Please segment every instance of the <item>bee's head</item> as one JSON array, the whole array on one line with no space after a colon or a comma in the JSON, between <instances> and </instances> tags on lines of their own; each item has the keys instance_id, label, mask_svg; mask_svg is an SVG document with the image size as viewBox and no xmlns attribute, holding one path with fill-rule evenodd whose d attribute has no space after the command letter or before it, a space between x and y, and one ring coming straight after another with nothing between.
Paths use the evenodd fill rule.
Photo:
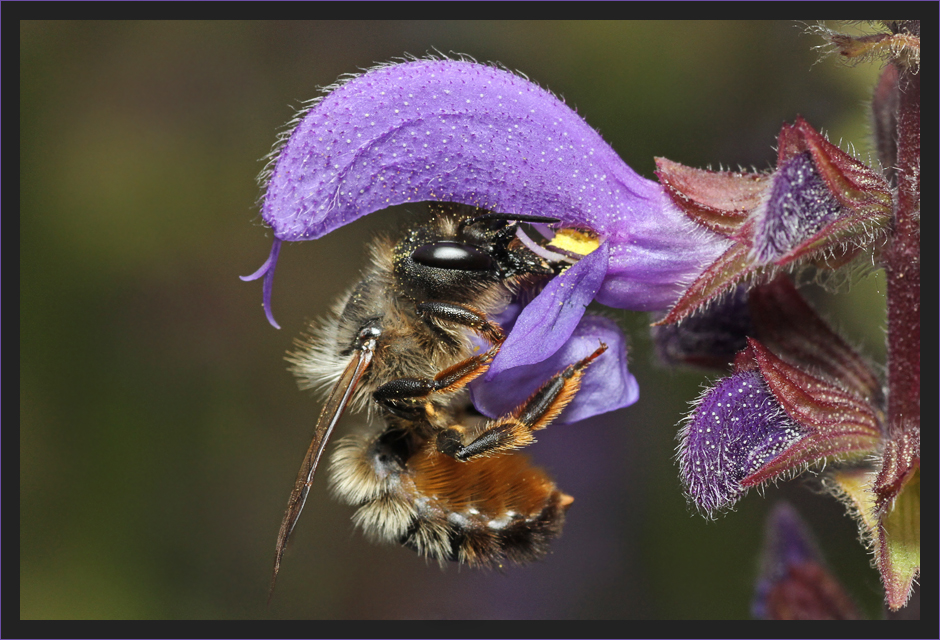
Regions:
<instances>
[{"instance_id":1,"label":"bee's head","mask_svg":"<svg viewBox=\"0 0 940 640\"><path fill-rule=\"evenodd\" d=\"M417 301L441 300L458 303L474 301L487 290L526 276L535 275L552 275L555 271L552 265L529 250L516 237L518 222L543 223L558 222L553 218L495 213L461 205L441 205L431 224L411 231L396 245L394 256L396 278L403 294Z\"/></svg>"}]
</instances>

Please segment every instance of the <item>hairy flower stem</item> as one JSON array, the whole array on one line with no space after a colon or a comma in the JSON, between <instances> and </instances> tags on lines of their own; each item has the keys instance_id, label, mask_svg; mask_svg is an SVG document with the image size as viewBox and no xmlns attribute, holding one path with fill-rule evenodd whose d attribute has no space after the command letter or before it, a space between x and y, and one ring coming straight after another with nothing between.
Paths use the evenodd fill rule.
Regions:
<instances>
[{"instance_id":1,"label":"hairy flower stem","mask_svg":"<svg viewBox=\"0 0 940 640\"><path fill-rule=\"evenodd\" d=\"M900 96L897 127L897 177L898 192L892 238L884 256L887 281L888 340L888 438L898 438L903 432L919 431L920 419L920 75L904 68L899 75L899 90Z\"/></svg>"}]
</instances>

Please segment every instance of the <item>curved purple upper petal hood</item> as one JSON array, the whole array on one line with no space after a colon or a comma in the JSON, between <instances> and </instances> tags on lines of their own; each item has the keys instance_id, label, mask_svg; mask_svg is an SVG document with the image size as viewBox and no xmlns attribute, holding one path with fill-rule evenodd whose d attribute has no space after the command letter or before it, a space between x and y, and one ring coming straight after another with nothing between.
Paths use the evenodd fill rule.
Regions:
<instances>
[{"instance_id":1,"label":"curved purple upper petal hood","mask_svg":"<svg viewBox=\"0 0 940 640\"><path fill-rule=\"evenodd\" d=\"M271 259L253 277L265 277L265 306L270 320L270 294L278 242L315 239L374 211L405 202L450 201L507 213L545 215L561 219L561 225L588 228L610 242L610 267L598 298L610 306L643 310L665 308L700 271L703 254L719 256L726 241L711 233L704 247L698 232L691 257L686 250L696 226L672 205L659 184L637 175L577 113L549 92L518 75L489 66L458 60L418 60L375 68L336 87L309 110L286 140L268 177L261 215L276 237Z\"/></svg>"},{"instance_id":2,"label":"curved purple upper petal hood","mask_svg":"<svg viewBox=\"0 0 940 640\"><path fill-rule=\"evenodd\" d=\"M660 204L660 185L636 175L579 115L550 93L516 74L481 64L451 60L421 60L376 68L339 86L314 106L298 125L281 151L268 182L261 214L280 240L312 240L371 212L404 202L451 201L508 213L535 214L558 217L568 225L582 225L598 231L619 226L632 217L654 215Z\"/></svg>"}]
</instances>

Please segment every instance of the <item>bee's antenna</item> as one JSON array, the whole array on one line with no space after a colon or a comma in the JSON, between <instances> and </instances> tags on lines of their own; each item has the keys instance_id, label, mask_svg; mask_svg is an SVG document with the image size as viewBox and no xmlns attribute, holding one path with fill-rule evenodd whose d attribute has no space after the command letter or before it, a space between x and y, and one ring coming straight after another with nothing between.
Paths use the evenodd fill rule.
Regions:
<instances>
[{"instance_id":1,"label":"bee's antenna","mask_svg":"<svg viewBox=\"0 0 940 640\"><path fill-rule=\"evenodd\" d=\"M560 220L556 218L545 216L489 212L481 215L471 217L461 221L458 226L458 230L462 232L466 226L470 226L485 221L497 220L533 223L546 223L548 224L560 222Z\"/></svg>"}]
</instances>

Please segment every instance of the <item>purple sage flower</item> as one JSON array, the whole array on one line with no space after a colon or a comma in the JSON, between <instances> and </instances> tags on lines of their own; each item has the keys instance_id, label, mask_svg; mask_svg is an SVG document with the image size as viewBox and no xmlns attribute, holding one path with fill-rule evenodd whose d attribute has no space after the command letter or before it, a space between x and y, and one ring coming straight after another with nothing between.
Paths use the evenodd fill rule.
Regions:
<instances>
[{"instance_id":1,"label":"purple sage flower","mask_svg":"<svg viewBox=\"0 0 940 640\"><path fill-rule=\"evenodd\" d=\"M509 368L546 360L568 342L592 298L612 307L640 310L663 310L675 301L687 285L730 244L728 240L690 221L657 183L637 175L583 119L557 97L524 78L504 70L467 61L424 59L378 67L337 84L305 114L280 148L269 174L261 214L276 237L269 258L249 279L264 278L264 308L270 322L276 326L271 309L271 289L280 243L318 238L365 215L403 202L450 201L510 214L533 214L556 217L560 227L573 227L594 232L601 247L553 280L523 313L489 373L490 378Z\"/></svg>"}]
</instances>

